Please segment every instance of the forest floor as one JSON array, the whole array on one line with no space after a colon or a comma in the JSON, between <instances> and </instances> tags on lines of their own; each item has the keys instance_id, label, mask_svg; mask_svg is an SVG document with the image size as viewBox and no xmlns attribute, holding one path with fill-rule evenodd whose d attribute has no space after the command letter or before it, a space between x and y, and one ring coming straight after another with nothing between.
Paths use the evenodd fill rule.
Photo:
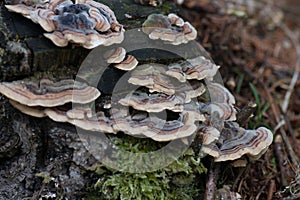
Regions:
<instances>
[{"instance_id":1,"label":"forest floor","mask_svg":"<svg viewBox=\"0 0 300 200\"><path fill-rule=\"evenodd\" d=\"M224 83L233 93L237 100L237 107L241 108L250 101L257 103L257 111L247 125L249 129L264 125L270 128L274 134L274 141L268 151L258 160L250 164L243 171L220 171L218 185L231 183L232 191L237 192L245 199L300 199L300 170L299 166L300 148L300 82L299 74L300 66L300 44L299 40L300 26L299 14L300 4L298 0L273 1L275 0L245 1L232 0L226 1L186 0L182 7L180 14L195 26L198 31L199 43L208 51L216 64L221 65L221 73Z\"/></svg>"}]
</instances>

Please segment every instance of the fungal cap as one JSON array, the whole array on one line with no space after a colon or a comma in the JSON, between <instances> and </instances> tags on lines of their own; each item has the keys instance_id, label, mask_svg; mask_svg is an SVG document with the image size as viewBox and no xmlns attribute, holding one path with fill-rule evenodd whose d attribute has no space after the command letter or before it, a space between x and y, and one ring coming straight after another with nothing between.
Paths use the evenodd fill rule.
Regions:
<instances>
[{"instance_id":1,"label":"fungal cap","mask_svg":"<svg viewBox=\"0 0 300 200\"><path fill-rule=\"evenodd\" d=\"M210 155L214 157L216 162L218 162L238 159L244 155L247 155L254 158L258 158L263 153L266 151L273 140L273 135L271 131L264 127L260 127L256 130L245 130L241 129L242 133L241 135L225 141L219 149L215 144L209 145L203 145L201 151Z\"/></svg>"},{"instance_id":2,"label":"fungal cap","mask_svg":"<svg viewBox=\"0 0 300 200\"><path fill-rule=\"evenodd\" d=\"M219 139L220 135L220 132L215 128L211 126L202 126L198 128L198 132L202 135L203 141L202 141L204 145L207 145Z\"/></svg>"},{"instance_id":3,"label":"fungal cap","mask_svg":"<svg viewBox=\"0 0 300 200\"><path fill-rule=\"evenodd\" d=\"M54 31L56 28L55 21L50 18L56 14L51 10L42 9L38 9L31 12L30 13L30 19L34 22L40 25L45 31L50 32Z\"/></svg>"},{"instance_id":4,"label":"fungal cap","mask_svg":"<svg viewBox=\"0 0 300 200\"><path fill-rule=\"evenodd\" d=\"M5 6L9 11L14 12L21 14L27 18L31 19L30 18L30 14L34 9L33 7L27 6L24 4L18 4L14 5L5 5Z\"/></svg>"},{"instance_id":5,"label":"fungal cap","mask_svg":"<svg viewBox=\"0 0 300 200\"><path fill-rule=\"evenodd\" d=\"M161 92L170 95L175 94L175 88L174 86L175 82L171 80L171 78L165 75L165 71L164 66L156 63L151 63L153 64L147 64L139 65L133 72L132 70L131 76L128 81L130 83L135 85L144 86L150 89L150 92Z\"/></svg>"},{"instance_id":6,"label":"fungal cap","mask_svg":"<svg viewBox=\"0 0 300 200\"><path fill-rule=\"evenodd\" d=\"M131 106L136 109L138 110L150 112L160 112L166 109L171 110L175 112L179 112L183 111L183 104L184 102L179 98L178 98L174 95L167 95L162 93L152 94L148 94L144 92L140 91L137 91L127 96L126 97L119 100L119 103L125 106Z\"/></svg>"},{"instance_id":7,"label":"fungal cap","mask_svg":"<svg viewBox=\"0 0 300 200\"><path fill-rule=\"evenodd\" d=\"M190 135L194 134L197 129L197 127L195 124L195 119L193 113L184 111L180 114L180 118L177 120L167 121L159 119L150 118L146 118L151 120L151 124L149 121L149 129L143 132L143 136L144 135L153 139L153 140L162 142L165 141L169 141L190 136Z\"/></svg>"},{"instance_id":8,"label":"fungal cap","mask_svg":"<svg viewBox=\"0 0 300 200\"><path fill-rule=\"evenodd\" d=\"M150 39L157 40L155 39L160 39L174 45L179 45L184 43L188 43L190 41L195 39L197 35L197 31L196 30L190 23L186 22L175 14L170 14L167 16L165 16L161 14L150 14L142 26L142 29L144 33L148 34Z\"/></svg>"},{"instance_id":9,"label":"fungal cap","mask_svg":"<svg viewBox=\"0 0 300 200\"><path fill-rule=\"evenodd\" d=\"M36 82L25 80L10 82L12 83L4 82L0 83L0 89L1 93L8 97L8 98L28 106L34 106L53 107L61 105L70 102L84 104L88 103L93 101L100 96L100 92L95 88L88 85L84 83L76 82L72 79L66 79L58 81L54 81L49 79L42 79L38 82Z\"/></svg>"},{"instance_id":10,"label":"fungal cap","mask_svg":"<svg viewBox=\"0 0 300 200\"><path fill-rule=\"evenodd\" d=\"M125 58L126 54L126 50L124 48L120 47L118 47L118 48L107 51L104 55L104 57L108 64L109 63L118 63L122 62Z\"/></svg>"},{"instance_id":11,"label":"fungal cap","mask_svg":"<svg viewBox=\"0 0 300 200\"><path fill-rule=\"evenodd\" d=\"M137 59L133 56L132 55L128 55L126 59L119 63L114 65L114 67L125 71L129 71L134 69L138 64L138 63Z\"/></svg>"}]
</instances>

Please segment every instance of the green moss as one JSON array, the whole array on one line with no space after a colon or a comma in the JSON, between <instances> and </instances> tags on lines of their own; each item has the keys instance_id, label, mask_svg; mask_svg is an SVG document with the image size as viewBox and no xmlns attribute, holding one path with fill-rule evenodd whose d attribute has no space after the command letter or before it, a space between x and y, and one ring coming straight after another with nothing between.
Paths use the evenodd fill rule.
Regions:
<instances>
[{"instance_id":1,"label":"green moss","mask_svg":"<svg viewBox=\"0 0 300 200\"><path fill-rule=\"evenodd\" d=\"M47 172L41 172L35 175L38 177L41 177L43 179L43 183L46 183L47 184L54 180L54 178L50 176L51 175Z\"/></svg>"},{"instance_id":2,"label":"green moss","mask_svg":"<svg viewBox=\"0 0 300 200\"><path fill-rule=\"evenodd\" d=\"M171 13L169 12L173 9L172 8L170 4L163 3L165 4L163 4L159 6L158 7L164 10L164 13Z\"/></svg>"},{"instance_id":3,"label":"green moss","mask_svg":"<svg viewBox=\"0 0 300 200\"><path fill-rule=\"evenodd\" d=\"M91 191L91 192L87 199L95 199L96 197L99 199L141 199L145 200L160 199L191 199L200 192L200 188L197 188L197 176L202 173L206 173L206 169L200 161L200 158L196 157L194 152L192 149L188 149L181 157L168 166L153 172L141 173L131 173L116 171L108 168L103 165L96 165L89 169L100 175L100 177L94 186L95 190L97 191L97 195L95 195L95 191ZM138 152L147 152L154 151L163 146L167 143L161 143L148 139L143 139L126 136L118 137L114 136L110 136L111 141L114 143L115 147L137 153ZM130 163L132 159L127 158L123 158L121 162L129 162L128 167L138 166L140 163ZM158 157L157 159L163 159ZM143 160L144 165L145 160Z\"/></svg>"},{"instance_id":4,"label":"green moss","mask_svg":"<svg viewBox=\"0 0 300 200\"><path fill-rule=\"evenodd\" d=\"M5 51L4 49L0 48L0 57L2 57L4 55Z\"/></svg>"}]
</instances>

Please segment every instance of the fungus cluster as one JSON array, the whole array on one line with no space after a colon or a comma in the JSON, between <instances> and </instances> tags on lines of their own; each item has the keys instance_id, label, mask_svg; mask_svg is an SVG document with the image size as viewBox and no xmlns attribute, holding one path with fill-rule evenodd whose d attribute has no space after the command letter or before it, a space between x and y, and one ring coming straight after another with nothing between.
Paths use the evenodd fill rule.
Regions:
<instances>
[{"instance_id":1,"label":"fungus cluster","mask_svg":"<svg viewBox=\"0 0 300 200\"><path fill-rule=\"evenodd\" d=\"M137 123L129 130L141 131L139 133L158 141L166 141L189 136L195 133L202 135L202 144L201 153L213 156L216 162L230 160L236 160L244 155L248 155L253 158L258 157L268 148L272 141L273 135L268 129L261 127L256 130L246 130L242 128L235 122L237 113L234 107L235 99L231 93L222 85L214 81L213 78L216 74L219 67L203 57L199 56L167 65L155 63L145 64L137 66L132 72L128 82L143 88L134 92L119 100L120 104L131 107L138 111L146 112L149 117L153 113L167 111L179 114L179 118L170 122L166 119L164 128L173 123L174 128L182 126L181 128L174 129L170 132L165 132L165 128L161 129L160 132L149 134L142 129L136 129ZM157 120L154 124L160 124L161 120ZM207 99L202 102L201 99Z\"/></svg>"},{"instance_id":2,"label":"fungus cluster","mask_svg":"<svg viewBox=\"0 0 300 200\"><path fill-rule=\"evenodd\" d=\"M56 45L62 47L67 46L69 42L75 43L89 49L102 45L107 46L116 43L122 43L124 36L124 29L118 22L112 10L107 6L101 3L90 0L76 0L75 4L70 0L51 0L34 4L28 4L27 1L21 1L14 5L6 5L6 8L11 11L19 13L41 26L47 33L43 35L48 38Z\"/></svg>"},{"instance_id":3,"label":"fungus cluster","mask_svg":"<svg viewBox=\"0 0 300 200\"><path fill-rule=\"evenodd\" d=\"M128 71L129 77L127 82L138 89L122 96L115 101L111 97L111 106L100 108L92 109L95 100L101 98L98 89L71 79L57 80L41 79L37 81L25 80L0 83L0 92L11 99L11 104L24 113L37 117L49 117L54 121L71 123L83 129L108 133L115 133L122 132L129 135L151 138L156 141L169 141L190 136L198 133L202 138L201 153L214 157L216 162L220 161L235 160L245 155L255 158L259 157L268 147L271 143L273 138L272 131L260 126L257 130L246 130L240 127L236 122L235 98L224 86L213 79L220 67L202 56L196 56L163 64L154 62L139 64L135 57L127 54L125 48L117 47L102 55L107 63L121 70ZM196 32L192 26L174 14L166 16L154 14L149 16L143 26L143 31L148 34L150 39L162 39L172 45L177 45L188 42L196 37ZM47 10L79 13L86 8L86 4L72 4L68 1L53 1L41 7L43 11ZM96 12L100 12L108 21L112 30L119 26L109 8L104 7L87 0L87 4L91 12L97 7ZM39 7L34 7L27 16L31 18ZM53 25L57 28L58 21L54 20ZM46 18L51 21L59 16ZM82 27L83 32L88 28Z\"/></svg>"}]
</instances>

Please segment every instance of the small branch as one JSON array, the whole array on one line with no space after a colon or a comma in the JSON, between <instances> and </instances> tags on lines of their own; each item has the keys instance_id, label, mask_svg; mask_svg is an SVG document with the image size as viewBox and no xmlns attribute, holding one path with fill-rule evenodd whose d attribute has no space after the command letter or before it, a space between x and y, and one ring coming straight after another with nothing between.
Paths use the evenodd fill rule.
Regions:
<instances>
[{"instance_id":1,"label":"small branch","mask_svg":"<svg viewBox=\"0 0 300 200\"><path fill-rule=\"evenodd\" d=\"M286 133L283 129L280 129L280 132L283 140L286 146L288 152L290 156L292 162L294 166L298 167L299 165L299 160L293 149L294 148L290 145L292 144L290 143Z\"/></svg>"},{"instance_id":2,"label":"small branch","mask_svg":"<svg viewBox=\"0 0 300 200\"><path fill-rule=\"evenodd\" d=\"M296 34L289 29L285 24L281 24L281 27L282 29L290 39L293 43L295 47L296 51L297 60L295 66L294 73L290 83L282 104L282 110L285 114L287 111L291 95L294 89L294 88L299 76L300 66L300 49L299 42L297 38L297 34Z\"/></svg>"},{"instance_id":3,"label":"small branch","mask_svg":"<svg viewBox=\"0 0 300 200\"><path fill-rule=\"evenodd\" d=\"M204 196L204 200L213 200L215 199L216 185L217 181L219 177L220 169L221 164L219 163L212 162L211 166L208 173L208 179L206 183L206 190Z\"/></svg>"},{"instance_id":4,"label":"small branch","mask_svg":"<svg viewBox=\"0 0 300 200\"><path fill-rule=\"evenodd\" d=\"M246 168L241 169L239 172L238 176L236 177L233 185L232 188L233 192L234 190L235 192L237 187L239 186L238 183L243 181L243 179L247 174L250 168L250 165L252 164L248 163L246 167ZM237 190L239 193L240 191L241 190Z\"/></svg>"},{"instance_id":5,"label":"small branch","mask_svg":"<svg viewBox=\"0 0 300 200\"><path fill-rule=\"evenodd\" d=\"M272 200L273 199L273 195L276 190L275 180L271 180L269 187L268 193L267 200Z\"/></svg>"},{"instance_id":6,"label":"small branch","mask_svg":"<svg viewBox=\"0 0 300 200\"><path fill-rule=\"evenodd\" d=\"M288 184L286 178L287 177L283 166L284 161L284 157L287 157L283 155L283 144L281 134L280 136L279 134L275 136L274 144L275 154L277 162L278 168L279 166L280 173L280 177L281 185L283 186L287 186Z\"/></svg>"}]
</instances>

